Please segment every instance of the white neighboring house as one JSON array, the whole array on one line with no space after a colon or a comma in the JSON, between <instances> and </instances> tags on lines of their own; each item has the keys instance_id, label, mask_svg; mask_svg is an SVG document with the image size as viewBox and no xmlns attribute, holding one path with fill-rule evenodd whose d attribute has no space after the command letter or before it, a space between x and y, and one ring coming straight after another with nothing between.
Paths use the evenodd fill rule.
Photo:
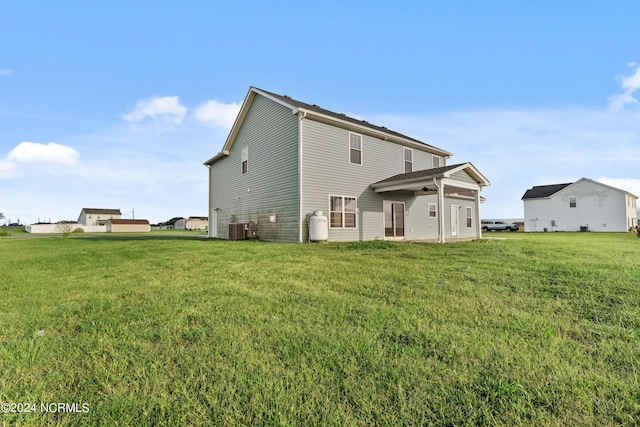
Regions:
<instances>
[{"instance_id":1,"label":"white neighboring house","mask_svg":"<svg viewBox=\"0 0 640 427\"><path fill-rule=\"evenodd\" d=\"M574 183L570 183L536 186L526 191L522 198L524 204L525 232L558 231L586 231L609 232L624 232L637 225L637 210L636 205L638 196L623 190L585 178L582 178Z\"/></svg>"},{"instance_id":2,"label":"white neighboring house","mask_svg":"<svg viewBox=\"0 0 640 427\"><path fill-rule=\"evenodd\" d=\"M120 209L113 209L91 208L83 208L80 214L77 223L87 226L96 226L100 225L104 226L109 219L122 219L122 214Z\"/></svg>"}]
</instances>

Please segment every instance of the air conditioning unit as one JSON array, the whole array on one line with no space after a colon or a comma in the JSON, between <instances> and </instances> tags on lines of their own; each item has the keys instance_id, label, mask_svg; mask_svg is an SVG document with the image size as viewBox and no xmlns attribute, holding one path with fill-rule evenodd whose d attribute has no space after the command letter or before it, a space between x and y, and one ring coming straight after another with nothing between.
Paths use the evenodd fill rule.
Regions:
<instances>
[{"instance_id":1,"label":"air conditioning unit","mask_svg":"<svg viewBox=\"0 0 640 427\"><path fill-rule=\"evenodd\" d=\"M249 223L229 223L229 240L246 240L248 237L248 233Z\"/></svg>"}]
</instances>

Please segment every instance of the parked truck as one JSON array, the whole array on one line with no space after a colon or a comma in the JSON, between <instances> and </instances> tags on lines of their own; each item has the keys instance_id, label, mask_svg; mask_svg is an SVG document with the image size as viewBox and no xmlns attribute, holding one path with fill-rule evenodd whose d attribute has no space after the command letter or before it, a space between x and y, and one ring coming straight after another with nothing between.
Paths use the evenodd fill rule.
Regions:
<instances>
[{"instance_id":1,"label":"parked truck","mask_svg":"<svg viewBox=\"0 0 640 427\"><path fill-rule=\"evenodd\" d=\"M519 231L519 225L512 223L508 223L504 221L482 221L482 230L486 232L487 231Z\"/></svg>"}]
</instances>

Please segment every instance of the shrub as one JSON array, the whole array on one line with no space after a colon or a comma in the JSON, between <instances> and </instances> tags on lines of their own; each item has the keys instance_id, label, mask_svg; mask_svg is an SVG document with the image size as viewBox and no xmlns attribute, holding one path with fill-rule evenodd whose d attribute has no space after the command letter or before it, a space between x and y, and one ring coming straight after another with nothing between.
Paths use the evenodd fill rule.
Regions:
<instances>
[{"instance_id":1,"label":"shrub","mask_svg":"<svg viewBox=\"0 0 640 427\"><path fill-rule=\"evenodd\" d=\"M84 233L84 229L80 227L79 227L75 229L71 232L74 233Z\"/></svg>"}]
</instances>

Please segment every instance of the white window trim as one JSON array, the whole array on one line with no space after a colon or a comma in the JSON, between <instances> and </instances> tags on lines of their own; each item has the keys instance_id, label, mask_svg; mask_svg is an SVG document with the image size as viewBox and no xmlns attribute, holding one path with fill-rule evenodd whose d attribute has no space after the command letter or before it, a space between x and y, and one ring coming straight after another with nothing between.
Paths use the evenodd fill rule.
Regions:
<instances>
[{"instance_id":1,"label":"white window trim","mask_svg":"<svg viewBox=\"0 0 640 427\"><path fill-rule=\"evenodd\" d=\"M432 168L442 167L443 166L440 161L441 160L439 156L432 155ZM435 160L436 158L438 162L438 166L435 166Z\"/></svg>"},{"instance_id":2,"label":"white window trim","mask_svg":"<svg viewBox=\"0 0 640 427\"><path fill-rule=\"evenodd\" d=\"M473 214L472 207L467 206L465 210L466 214L465 221L466 228L469 229L473 228ZM469 224L469 218L471 221L471 225L467 225Z\"/></svg>"},{"instance_id":3,"label":"white window trim","mask_svg":"<svg viewBox=\"0 0 640 427\"><path fill-rule=\"evenodd\" d=\"M248 174L248 147L244 147L241 152L241 175ZM247 164L246 172L245 173L243 164L244 166L245 160Z\"/></svg>"},{"instance_id":4,"label":"white window trim","mask_svg":"<svg viewBox=\"0 0 640 427\"><path fill-rule=\"evenodd\" d=\"M569 200L569 208L577 208L577 198L574 197L570 197ZM573 201L574 206L572 206L572 199L574 202Z\"/></svg>"},{"instance_id":5,"label":"white window trim","mask_svg":"<svg viewBox=\"0 0 640 427\"><path fill-rule=\"evenodd\" d=\"M406 170L406 164L408 161L411 165L411 171L409 172L413 172L413 157L413 149L407 147L403 147L403 161L402 166L404 173L408 173ZM406 160L406 152L412 153L411 154L411 160L409 161Z\"/></svg>"},{"instance_id":6,"label":"white window trim","mask_svg":"<svg viewBox=\"0 0 640 427\"><path fill-rule=\"evenodd\" d=\"M351 164L361 166L363 165L363 136L360 134L352 132L349 132L348 151L348 158L349 164ZM359 137L360 139L360 163L355 163L351 162L351 135L355 135Z\"/></svg>"},{"instance_id":7,"label":"white window trim","mask_svg":"<svg viewBox=\"0 0 640 427\"><path fill-rule=\"evenodd\" d=\"M335 229L358 230L358 199L354 196L333 194L329 194L328 199L328 208L329 216L328 220L329 224L329 229ZM336 227L332 226L331 217L331 213L339 211L331 211L331 197L338 197L342 198L341 225L340 227ZM347 213L345 210L346 205L345 202L345 198L354 199L356 204L354 214L355 212L355 227L345 227L345 213Z\"/></svg>"},{"instance_id":8,"label":"white window trim","mask_svg":"<svg viewBox=\"0 0 640 427\"><path fill-rule=\"evenodd\" d=\"M428 218L431 218L436 219L437 217L437 204L435 203L428 203ZM430 208L432 205L434 208L433 212L434 212L435 215L434 216L430 216L431 209Z\"/></svg>"}]
</instances>

